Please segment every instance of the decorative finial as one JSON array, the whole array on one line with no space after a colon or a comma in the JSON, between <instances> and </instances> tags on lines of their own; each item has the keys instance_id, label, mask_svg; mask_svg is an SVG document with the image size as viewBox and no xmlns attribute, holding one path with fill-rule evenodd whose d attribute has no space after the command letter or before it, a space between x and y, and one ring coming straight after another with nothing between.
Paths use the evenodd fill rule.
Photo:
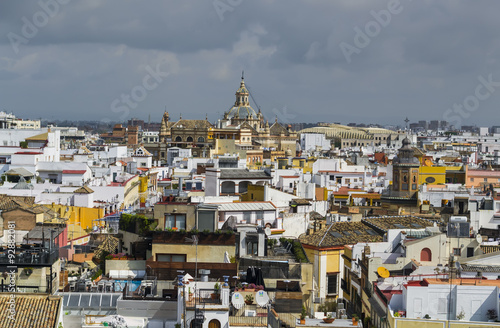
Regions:
<instances>
[{"instance_id":1,"label":"decorative finial","mask_svg":"<svg viewBox=\"0 0 500 328\"><path fill-rule=\"evenodd\" d=\"M206 112L206 119L208 122L208 114Z\"/></svg>"},{"instance_id":2,"label":"decorative finial","mask_svg":"<svg viewBox=\"0 0 500 328\"><path fill-rule=\"evenodd\" d=\"M244 80L244 70L242 70L242 75L241 79Z\"/></svg>"},{"instance_id":3,"label":"decorative finial","mask_svg":"<svg viewBox=\"0 0 500 328\"><path fill-rule=\"evenodd\" d=\"M182 113L180 113L180 119L182 119Z\"/></svg>"},{"instance_id":4,"label":"decorative finial","mask_svg":"<svg viewBox=\"0 0 500 328\"><path fill-rule=\"evenodd\" d=\"M278 120L277 115L276 114L275 121L277 124Z\"/></svg>"}]
</instances>

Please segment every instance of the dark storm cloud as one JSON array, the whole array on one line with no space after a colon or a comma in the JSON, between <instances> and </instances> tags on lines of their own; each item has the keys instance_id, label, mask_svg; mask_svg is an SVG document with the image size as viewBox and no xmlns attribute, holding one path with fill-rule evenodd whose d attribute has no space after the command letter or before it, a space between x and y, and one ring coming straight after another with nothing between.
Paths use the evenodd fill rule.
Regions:
<instances>
[{"instance_id":1,"label":"dark storm cloud","mask_svg":"<svg viewBox=\"0 0 500 328\"><path fill-rule=\"evenodd\" d=\"M369 44L352 54L349 63L340 46L343 42L355 47L356 27L363 31L374 19L374 14L388 9L392 1L311 1L235 0L195 1L70 1L44 0L44 4L57 3L56 13L27 38L23 33L26 22L33 23L35 16L44 9L37 1L5 1L0 3L0 68L1 108L19 116L70 119L124 119L134 117L159 119L165 105L175 119L182 111L183 117L198 118L207 114L211 120L217 119L232 103L242 69L256 99L268 119L272 120L279 113L294 121L352 121L400 124L406 115L413 119L441 119L444 111L473 91L479 75L500 77L497 60L500 44L497 34L500 24L496 16L500 8L500 3L493 1L399 1L399 13L391 15L390 22L369 39ZM500 97L500 91L481 103L473 120L479 124L490 124ZM150 71L159 65L169 74L150 89L143 87ZM116 99L129 110L126 116L111 106ZM16 52L11 43L13 34L23 38ZM216 3L226 3L226 11L216 11ZM134 101L124 102L128 96Z\"/></svg>"}]
</instances>

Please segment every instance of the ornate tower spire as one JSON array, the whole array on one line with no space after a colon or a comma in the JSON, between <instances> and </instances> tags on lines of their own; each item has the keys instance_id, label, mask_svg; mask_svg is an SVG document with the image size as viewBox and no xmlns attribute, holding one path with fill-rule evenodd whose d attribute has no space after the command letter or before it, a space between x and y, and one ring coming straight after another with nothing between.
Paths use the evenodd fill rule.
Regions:
<instances>
[{"instance_id":1,"label":"ornate tower spire","mask_svg":"<svg viewBox=\"0 0 500 328\"><path fill-rule=\"evenodd\" d=\"M165 111L163 115L160 128L159 135L160 142L165 142L168 135L168 131L167 126L169 119L169 115L167 111Z\"/></svg>"},{"instance_id":2,"label":"ornate tower spire","mask_svg":"<svg viewBox=\"0 0 500 328\"><path fill-rule=\"evenodd\" d=\"M243 73L242 71L242 78L241 80L239 89L237 90L236 95L235 107L248 106L249 106L249 102L248 97L249 97L249 93L245 85Z\"/></svg>"}]
</instances>

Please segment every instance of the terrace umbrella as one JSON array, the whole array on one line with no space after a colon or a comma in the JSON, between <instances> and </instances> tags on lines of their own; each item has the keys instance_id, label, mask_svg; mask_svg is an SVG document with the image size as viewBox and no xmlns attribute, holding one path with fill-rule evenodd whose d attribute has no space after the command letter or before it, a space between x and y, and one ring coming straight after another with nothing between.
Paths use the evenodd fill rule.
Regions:
<instances>
[{"instance_id":1,"label":"terrace umbrella","mask_svg":"<svg viewBox=\"0 0 500 328\"><path fill-rule=\"evenodd\" d=\"M256 279L255 268L253 267L248 267L247 271L246 282L250 284L250 283L254 283L255 285Z\"/></svg>"},{"instance_id":2,"label":"terrace umbrella","mask_svg":"<svg viewBox=\"0 0 500 328\"><path fill-rule=\"evenodd\" d=\"M227 250L224 254L224 263L230 263L230 258L228 253Z\"/></svg>"}]
</instances>

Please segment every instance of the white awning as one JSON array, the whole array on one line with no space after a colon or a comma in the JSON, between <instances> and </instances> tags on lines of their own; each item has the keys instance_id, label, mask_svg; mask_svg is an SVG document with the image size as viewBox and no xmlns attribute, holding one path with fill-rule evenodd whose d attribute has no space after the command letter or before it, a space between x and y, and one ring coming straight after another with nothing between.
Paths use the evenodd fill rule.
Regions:
<instances>
[{"instance_id":1,"label":"white awning","mask_svg":"<svg viewBox=\"0 0 500 328\"><path fill-rule=\"evenodd\" d=\"M132 279L143 278L145 275L145 270L110 270L109 273L109 277L113 279Z\"/></svg>"}]
</instances>

